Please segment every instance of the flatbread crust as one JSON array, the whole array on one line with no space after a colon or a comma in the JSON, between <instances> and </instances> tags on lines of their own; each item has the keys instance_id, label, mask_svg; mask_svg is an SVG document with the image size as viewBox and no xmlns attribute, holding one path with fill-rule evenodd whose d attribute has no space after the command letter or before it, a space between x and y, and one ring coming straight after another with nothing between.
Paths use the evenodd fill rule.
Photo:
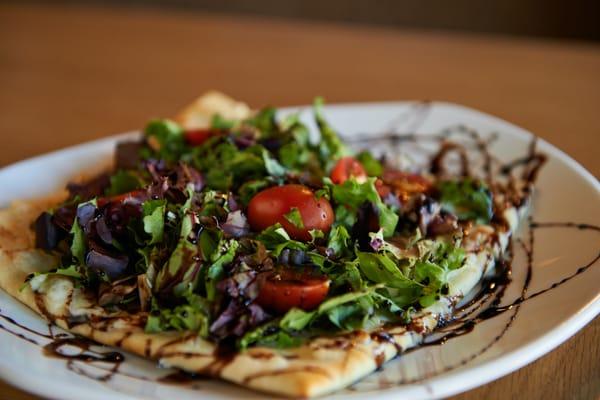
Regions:
<instances>
[{"instance_id":1,"label":"flatbread crust","mask_svg":"<svg viewBox=\"0 0 600 400\"><path fill-rule=\"evenodd\" d=\"M450 315L456 302L478 285L484 276L493 273L496 259L505 251L512 231L516 228L520 213L512 207L504 213L510 229L505 232L494 232L491 227L479 227L465 243L477 242L488 243L469 252L464 266L449 274L449 295L421 312L408 327L403 326L386 328L373 333L363 332L315 339L300 347L282 350L258 347L239 353L223 356L216 353L215 345L192 333L176 332L149 334L144 332L145 314L111 314L95 304L93 296L74 286L69 277L51 276L33 285L22 285L25 279L30 273L47 271L58 265L53 257L35 248L34 235L30 228L37 215L66 197L64 192L45 199L15 202L11 207L0 211L0 287L46 319L65 329L103 344L118 347L147 358L158 360L161 365L179 368L188 372L213 376L256 390L292 397L312 397L322 395L347 386L374 371L385 362L422 342L423 338L434 330L439 320ZM186 115L203 113L192 107L180 115L179 120L200 124L200 118L188 119ZM219 112L219 107L230 107L230 102L218 103L222 105L210 108L210 113ZM206 107L206 97L195 102ZM498 240L491 240L492 235L498 235Z\"/></svg>"},{"instance_id":2,"label":"flatbread crust","mask_svg":"<svg viewBox=\"0 0 600 400\"><path fill-rule=\"evenodd\" d=\"M213 115L218 114L225 119L234 120L240 120L248 118L252 113L247 104L237 101L226 95L220 92L214 91L209 91L199 97L178 113L174 120L187 129L194 129L210 127Z\"/></svg>"}]
</instances>

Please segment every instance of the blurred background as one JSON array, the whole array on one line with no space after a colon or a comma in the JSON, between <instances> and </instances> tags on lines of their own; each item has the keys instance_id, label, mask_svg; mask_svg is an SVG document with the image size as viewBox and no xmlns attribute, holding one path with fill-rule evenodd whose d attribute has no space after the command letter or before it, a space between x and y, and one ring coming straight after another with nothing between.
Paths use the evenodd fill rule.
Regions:
<instances>
[{"instance_id":1,"label":"blurred background","mask_svg":"<svg viewBox=\"0 0 600 400\"><path fill-rule=\"evenodd\" d=\"M0 1L0 167L42 153L124 131L140 129L151 117L169 117L206 90L218 89L255 107L306 104L319 94L331 102L347 102L427 99L453 102L484 111L519 125L561 148L598 177L600 173L600 117L600 0L378 0L370 1L348 0L158 0ZM522 398L541 399L597 399L600 392L600 318L555 351L532 364L501 379L456 397L461 400ZM39 400L0 381L0 399Z\"/></svg>"},{"instance_id":2,"label":"blurred background","mask_svg":"<svg viewBox=\"0 0 600 400\"><path fill-rule=\"evenodd\" d=\"M589 142L600 146L600 129L597 116L600 103L600 0L376 0L372 1L350 0L152 0L0 1L0 135L10 135L11 149L0 153L0 166L40 153L117 132L140 128L150 117L169 116L206 90L218 89L257 108L269 104L282 106L308 103L318 94L330 102L346 102L424 99L450 101L488 112L527 128L567 151L594 173L600 176L600 162L589 147ZM48 135L31 138L41 127Z\"/></svg>"},{"instance_id":3,"label":"blurred background","mask_svg":"<svg viewBox=\"0 0 600 400\"><path fill-rule=\"evenodd\" d=\"M307 20L331 21L410 28L478 32L494 34L520 35L591 40L600 41L600 2L595 0L478 0L377 0L373 1L357 0L167 0L86 0L84 1L66 1L63 3L79 4L83 3L126 6L131 7L152 7L169 10L207 11L238 14L271 16Z\"/></svg>"}]
</instances>

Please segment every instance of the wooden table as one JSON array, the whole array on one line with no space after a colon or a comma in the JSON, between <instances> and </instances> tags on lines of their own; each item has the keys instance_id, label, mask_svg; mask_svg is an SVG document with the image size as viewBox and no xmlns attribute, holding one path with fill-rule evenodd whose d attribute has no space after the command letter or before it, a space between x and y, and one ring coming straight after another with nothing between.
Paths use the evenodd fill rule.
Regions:
<instances>
[{"instance_id":1,"label":"wooden table","mask_svg":"<svg viewBox=\"0 0 600 400\"><path fill-rule=\"evenodd\" d=\"M320 93L332 102L413 99L436 99L460 103L491 113L528 129L569 153L595 175L600 176L600 45L421 32L266 19L230 17L195 13L142 11L126 8L102 9L70 6L0 5L0 133L4 142L0 149L0 166L31 156L109 134L139 128L149 117L168 116L206 89L217 88L255 106L304 104ZM559 348L525 368L489 384L456 397L456 399L557 398L591 399L600 396L600 317ZM0 398L38 399L0 382Z\"/></svg>"}]
</instances>

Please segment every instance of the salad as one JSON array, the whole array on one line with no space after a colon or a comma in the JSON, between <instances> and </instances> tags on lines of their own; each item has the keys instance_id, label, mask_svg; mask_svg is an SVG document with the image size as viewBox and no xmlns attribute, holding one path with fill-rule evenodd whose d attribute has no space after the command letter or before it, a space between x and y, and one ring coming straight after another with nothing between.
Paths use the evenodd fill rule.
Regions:
<instances>
[{"instance_id":1,"label":"salad","mask_svg":"<svg viewBox=\"0 0 600 400\"><path fill-rule=\"evenodd\" d=\"M264 108L245 120L229 120L217 114L207 129L185 129L173 120L160 119L149 122L140 140L117 145L114 169L84 182L68 184L69 196L63 203L42 213L34 223L37 247L60 255L60 263L52 271L30 275L27 282L34 288L49 275L65 275L94 296L98 305L111 313L128 312L144 315L146 332L191 331L213 342L241 350L254 346L282 348L298 346L312 338L411 323L414 315L449 294L448 274L464 265L466 255L463 240L473 226L487 224L503 229L502 205L495 201L488 183L471 177L449 177L435 162L429 171L402 171L368 151L352 152L324 118L321 98L314 101L313 113L321 137L314 139L296 113L279 119L275 108Z\"/></svg>"}]
</instances>

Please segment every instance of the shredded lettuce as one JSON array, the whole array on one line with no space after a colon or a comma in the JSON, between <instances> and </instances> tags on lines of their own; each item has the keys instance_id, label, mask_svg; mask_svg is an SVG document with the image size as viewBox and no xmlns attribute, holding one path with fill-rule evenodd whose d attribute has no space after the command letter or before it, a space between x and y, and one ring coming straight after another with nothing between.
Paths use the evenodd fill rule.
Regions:
<instances>
[{"instance_id":1,"label":"shredded lettuce","mask_svg":"<svg viewBox=\"0 0 600 400\"><path fill-rule=\"evenodd\" d=\"M208 268L206 276L206 287L207 299L210 301L215 300L217 291L216 284L225 276L224 265L229 264L233 259L239 246L238 241L231 239L233 240L222 240L218 247L218 251L213 254L211 258L212 264Z\"/></svg>"},{"instance_id":2,"label":"shredded lettuce","mask_svg":"<svg viewBox=\"0 0 600 400\"><path fill-rule=\"evenodd\" d=\"M269 175L276 177L280 177L286 174L286 170L276 159L272 157L266 149L262 149L262 156L264 163L265 168Z\"/></svg>"},{"instance_id":3,"label":"shredded lettuce","mask_svg":"<svg viewBox=\"0 0 600 400\"><path fill-rule=\"evenodd\" d=\"M474 220L479 223L489 223L493 215L492 206L492 197L490 192L486 185L481 182L470 179L464 179L460 181L446 181L440 182L437 186L440 193L440 200L443 208L448 211L455 214L460 220Z\"/></svg>"},{"instance_id":4,"label":"shredded lettuce","mask_svg":"<svg viewBox=\"0 0 600 400\"><path fill-rule=\"evenodd\" d=\"M369 151L363 151L356 155L356 159L359 161L366 171L367 175L376 177L381 175L383 172L383 167L382 163L375 158Z\"/></svg>"},{"instance_id":5,"label":"shredded lettuce","mask_svg":"<svg viewBox=\"0 0 600 400\"><path fill-rule=\"evenodd\" d=\"M352 178L339 185L334 185L330 183L331 187L332 199L339 205L336 209L336 221L350 229L357 221L357 214L360 207L369 202L375 206L379 214L378 218L380 226L383 230L384 237L388 237L394 234L399 218L398 214L389 206L383 203L375 187L376 178L369 178L365 183L359 183L356 179Z\"/></svg>"},{"instance_id":6,"label":"shredded lettuce","mask_svg":"<svg viewBox=\"0 0 600 400\"><path fill-rule=\"evenodd\" d=\"M132 191L141 187L144 183L137 173L134 173L133 171L119 170L114 174L110 178L110 186L106 191L106 195L111 196Z\"/></svg>"},{"instance_id":7,"label":"shredded lettuce","mask_svg":"<svg viewBox=\"0 0 600 400\"><path fill-rule=\"evenodd\" d=\"M179 160L186 150L185 141L182 128L176 122L166 119L158 119L150 122L146 127L144 131L145 136L151 147L145 149L150 153L146 155L154 154L159 158L171 162Z\"/></svg>"},{"instance_id":8,"label":"shredded lettuce","mask_svg":"<svg viewBox=\"0 0 600 400\"><path fill-rule=\"evenodd\" d=\"M350 235L345 227L341 225L332 227L328 237L327 248L331 250L338 257L348 253L349 249L349 245L351 241Z\"/></svg>"},{"instance_id":9,"label":"shredded lettuce","mask_svg":"<svg viewBox=\"0 0 600 400\"><path fill-rule=\"evenodd\" d=\"M231 120L226 119L219 114L215 114L212 119L211 122L211 127L212 129L221 130L228 130L233 128L237 125L237 121Z\"/></svg>"},{"instance_id":10,"label":"shredded lettuce","mask_svg":"<svg viewBox=\"0 0 600 400\"><path fill-rule=\"evenodd\" d=\"M280 224L275 224L264 230L255 238L262 243L269 250L273 256L277 257L285 248L291 249L304 250L308 249L306 244L295 240L291 240L288 234Z\"/></svg>"},{"instance_id":11,"label":"shredded lettuce","mask_svg":"<svg viewBox=\"0 0 600 400\"><path fill-rule=\"evenodd\" d=\"M144 229L145 232L150 235L150 239L147 245L151 245L159 243L163 240L164 230L164 219L166 211L166 200L149 200L143 203L142 207L144 215L143 219Z\"/></svg>"},{"instance_id":12,"label":"shredded lettuce","mask_svg":"<svg viewBox=\"0 0 600 400\"><path fill-rule=\"evenodd\" d=\"M56 228L56 253L62 255L60 265L48 272L29 277L40 282L49 274L68 276L92 292L125 282L134 291L110 307L129 309L138 299L143 310L150 310L145 329L152 333L173 330L197 332L202 337L216 341L235 339L240 349L258 345L282 348L296 346L315 336L358 330L372 330L388 323L408 323L415 311L429 306L448 292L448 273L463 266L466 255L460 246L460 236L422 237L409 203L380 198L376 181L384 175L384 164L366 150L355 155L370 177L362 183L353 178L336 185L327 177L336 161L350 153L323 114L323 99L315 99L314 114L321 138L311 142L309 132L296 113L278 120L275 108L267 107L245 121L228 120L217 114L212 117L210 138L195 147L186 141L186 131L174 121L163 119L151 121L144 130L140 163L136 168L115 170L85 203L75 195L53 211L44 228ZM316 197L328 199L335 209L335 223L328 229L310 231L311 241L292 240L280 223L257 232L250 229L246 206L257 193L270 186L302 183L313 190ZM329 280L328 296L317 308L309 310L294 308L279 316L257 299L262 283L280 269L321 274ZM460 219L489 224L492 217L492 198L486 185L471 179L439 182L426 199L440 203L435 216L454 214ZM101 266L114 273L110 280L101 278L87 262L91 254L100 258ZM307 227L300 208L293 208L283 217L298 229ZM94 206L89 220L77 216L82 207ZM122 201L117 195L133 191L140 196ZM236 231L234 221L244 228Z\"/></svg>"},{"instance_id":13,"label":"shredded lettuce","mask_svg":"<svg viewBox=\"0 0 600 400\"><path fill-rule=\"evenodd\" d=\"M286 214L285 214L284 218L296 227L301 229L304 228L304 225L302 217L298 208L294 207Z\"/></svg>"},{"instance_id":14,"label":"shredded lettuce","mask_svg":"<svg viewBox=\"0 0 600 400\"><path fill-rule=\"evenodd\" d=\"M203 337L208 337L209 321L209 314L210 305L208 301L202 297L188 292L185 296L187 303L176 306L172 309L166 308L161 308L154 302L152 310L146 322L145 331L148 333L157 333L170 330L189 331L194 331Z\"/></svg>"},{"instance_id":15,"label":"shredded lettuce","mask_svg":"<svg viewBox=\"0 0 600 400\"><path fill-rule=\"evenodd\" d=\"M323 112L323 105L324 101L322 97L317 97L314 101L313 107L314 109L315 120L319 129L321 136L320 146L319 147L322 159L324 160L324 165L326 165L326 169L328 169L340 158L348 154L348 151L343 143L333 128L329 124L325 118Z\"/></svg>"},{"instance_id":16,"label":"shredded lettuce","mask_svg":"<svg viewBox=\"0 0 600 400\"><path fill-rule=\"evenodd\" d=\"M85 258L86 246L83 231L80 225L76 219L73 224L71 231L73 238L70 249L72 254L74 258L79 264L83 264L85 261L84 256Z\"/></svg>"}]
</instances>

